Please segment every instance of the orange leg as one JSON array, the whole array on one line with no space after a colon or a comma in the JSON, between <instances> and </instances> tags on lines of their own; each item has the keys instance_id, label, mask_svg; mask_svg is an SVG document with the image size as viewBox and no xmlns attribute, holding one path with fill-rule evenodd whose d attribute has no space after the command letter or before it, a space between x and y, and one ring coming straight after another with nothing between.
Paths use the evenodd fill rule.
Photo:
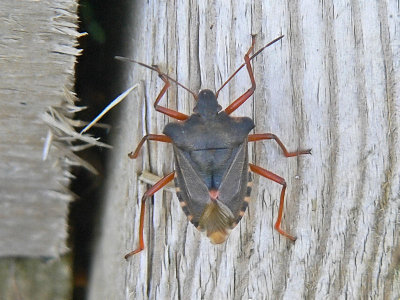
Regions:
<instances>
[{"instance_id":1,"label":"orange leg","mask_svg":"<svg viewBox=\"0 0 400 300\"><path fill-rule=\"evenodd\" d=\"M248 71L252 86L241 96L229 105L225 110L225 111L228 115L232 113L233 112L245 102L254 92L256 88L256 84L255 81L254 76L250 62L250 58L249 56L253 50L255 43L255 35L252 35L252 44L248 51L245 55L244 58L246 67Z\"/></svg>"},{"instance_id":2,"label":"orange leg","mask_svg":"<svg viewBox=\"0 0 400 300\"><path fill-rule=\"evenodd\" d=\"M300 155L305 154L311 154L311 149L304 150L300 150L293 152L288 152L285 146L284 145L276 135L269 133L265 133L263 134L252 134L248 136L248 142L252 142L262 140L270 139L274 139L278 144L283 151L286 158L287 157L291 157Z\"/></svg>"},{"instance_id":3,"label":"orange leg","mask_svg":"<svg viewBox=\"0 0 400 300\"><path fill-rule=\"evenodd\" d=\"M143 230L144 226L145 204L147 198L152 196L153 195L159 190L169 183L169 182L173 180L175 176L175 171L164 177L155 184L148 190L146 191L141 200L140 225L139 223L139 246L136 250L132 251L125 255L125 259L128 259L129 257L134 255L138 253L144 249Z\"/></svg>"},{"instance_id":4,"label":"orange leg","mask_svg":"<svg viewBox=\"0 0 400 300\"><path fill-rule=\"evenodd\" d=\"M139 154L139 152L145 141L150 140L163 142L172 143L172 141L168 136L162 135L152 134L148 134L142 138L134 152L132 152L128 154L129 158L134 159L136 159Z\"/></svg>"},{"instance_id":5,"label":"orange leg","mask_svg":"<svg viewBox=\"0 0 400 300\"><path fill-rule=\"evenodd\" d=\"M155 101L154 106L155 110L176 119L181 120L185 120L190 116L187 116L187 115L159 105L158 104L162 97L166 92L170 85L170 83L168 79L159 69L157 65L153 65L154 68L158 71L159 75L159 77L163 80L165 84L163 88L160 92Z\"/></svg>"},{"instance_id":6,"label":"orange leg","mask_svg":"<svg viewBox=\"0 0 400 300\"><path fill-rule=\"evenodd\" d=\"M266 178L276 182L282 185L279 208L278 213L278 217L274 227L279 233L293 241L297 238L289 234L280 228L283 213L284 203L285 189L286 191L286 184L285 180L281 177L267 170L253 164L249 164L251 171L260 175Z\"/></svg>"}]
</instances>

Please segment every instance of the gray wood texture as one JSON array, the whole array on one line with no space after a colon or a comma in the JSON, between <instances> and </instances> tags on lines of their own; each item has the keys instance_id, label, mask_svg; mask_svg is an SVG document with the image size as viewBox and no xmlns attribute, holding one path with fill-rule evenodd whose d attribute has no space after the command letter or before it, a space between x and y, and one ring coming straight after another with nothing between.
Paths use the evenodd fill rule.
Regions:
<instances>
[{"instance_id":1,"label":"gray wood texture","mask_svg":"<svg viewBox=\"0 0 400 300\"><path fill-rule=\"evenodd\" d=\"M138 1L132 10L132 36L126 42L132 45L131 58L150 64L157 64L165 71L195 91L204 88L217 89L242 62L251 40L250 33L257 33L256 50L283 33L286 38L264 51L253 63L257 87L255 95L233 114L239 116L246 115L254 118L257 133L271 132L277 134L290 150L312 147L313 155L286 159L274 142L259 142L250 144L250 161L282 176L287 180L286 206L282 227L299 238L294 244L281 236L272 228L277 216L280 188L278 184L256 176L250 206L242 221L232 232L225 244L214 246L187 221L175 195L168 192L159 192L146 203L145 232L145 250L125 262L122 256L138 246L138 225L141 196L149 186L138 180L138 174L145 169L162 177L173 170L172 146L164 143L148 142L135 162L126 155L135 148L142 136L148 133L160 133L171 119L153 110L153 103L163 84L154 72L139 66L132 66L132 73L126 74L126 85L141 85L124 104L123 114L117 129L106 194L106 200L90 285L89 299L396 299L400 298L399 232L400 226L399 179L399 96L400 14L398 1L302 1L242 1L238 2L218 1ZM164 105L189 114L195 103L187 92L173 86L162 101ZM219 95L220 104L225 107L251 85L244 69Z\"/></svg>"},{"instance_id":2,"label":"gray wood texture","mask_svg":"<svg viewBox=\"0 0 400 300\"><path fill-rule=\"evenodd\" d=\"M36 299L47 300L59 300L72 299L72 285L70 263L71 259L66 255L60 258L48 260L35 258L4 258L0 259L0 299L5 300Z\"/></svg>"},{"instance_id":3,"label":"gray wood texture","mask_svg":"<svg viewBox=\"0 0 400 300\"><path fill-rule=\"evenodd\" d=\"M52 105L52 112L59 112L60 116L71 115L74 108L72 99L66 100L65 89L71 87L73 71L76 55L80 52L75 48L77 33L76 1L13 1L0 1L0 28L1 36L0 61L0 256L51 256L56 257L66 252L68 202L73 199L67 188L70 180L69 167L73 163L72 152L68 147L69 143L58 139L62 135L60 130L53 130L53 142L46 161L42 161L43 144L50 129L41 118ZM49 120L56 122L56 117L46 114Z\"/></svg>"}]
</instances>

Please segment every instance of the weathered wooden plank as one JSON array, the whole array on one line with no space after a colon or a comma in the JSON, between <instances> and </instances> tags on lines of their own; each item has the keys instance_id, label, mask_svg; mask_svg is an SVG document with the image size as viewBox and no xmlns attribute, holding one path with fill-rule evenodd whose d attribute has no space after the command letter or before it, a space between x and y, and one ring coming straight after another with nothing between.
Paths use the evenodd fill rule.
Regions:
<instances>
[{"instance_id":1,"label":"weathered wooden plank","mask_svg":"<svg viewBox=\"0 0 400 300\"><path fill-rule=\"evenodd\" d=\"M272 226L276 218L280 186L256 176L250 208L224 245L214 246L191 225L187 222L175 196L161 191L147 204L145 228L146 249L125 263L123 255L137 246L138 240L139 199L148 187L137 180L137 173L144 169L162 176L173 170L171 145L148 142L137 161L130 161L127 156L145 133L160 133L169 119L153 110L152 104L162 84L155 73L137 66L133 66L133 75L127 76L127 86L138 82L142 85L126 103L113 153L101 235L95 257L90 289L90 299L339 299L396 299L400 296L399 261L399 114L399 7L397 1L320 1L296 1L242 1L237 4L224 2L184 1L149 3L142 1L133 8L133 58L151 64L156 63L164 70L192 89L208 88L215 89L243 62L243 56L250 43L250 33L258 33L256 49L281 34L287 35L282 42L269 48L253 62L257 85L254 98L234 113L252 116L256 123L255 132L272 132L278 135L290 149L312 147L314 154L310 157L285 159L274 143L262 142L250 146L250 160L284 177L288 184L286 210L282 227L299 237L295 244L279 236ZM219 100L223 108L249 87L249 78L243 70L220 95ZM172 87L163 103L185 113L191 113L194 102L184 90Z\"/></svg>"},{"instance_id":2,"label":"weathered wooden plank","mask_svg":"<svg viewBox=\"0 0 400 300\"><path fill-rule=\"evenodd\" d=\"M42 160L43 145L49 128L40 117L52 106L62 107L66 111L74 105L65 101L65 87L71 85L75 58L79 51L75 47L77 33L76 28L76 1L0 1L0 29L2 42L0 49L0 197L0 256L58 256L67 250L65 243L67 235L66 217L68 213L68 204L72 197L67 189L70 179L68 157L72 151L67 148L65 143L57 141L56 136L47 161Z\"/></svg>"},{"instance_id":3,"label":"weathered wooden plank","mask_svg":"<svg viewBox=\"0 0 400 300\"><path fill-rule=\"evenodd\" d=\"M25 299L44 299L55 300L72 299L71 277L70 264L70 257L66 256L56 259L20 258L4 258L0 259L0 298L4 300Z\"/></svg>"}]
</instances>

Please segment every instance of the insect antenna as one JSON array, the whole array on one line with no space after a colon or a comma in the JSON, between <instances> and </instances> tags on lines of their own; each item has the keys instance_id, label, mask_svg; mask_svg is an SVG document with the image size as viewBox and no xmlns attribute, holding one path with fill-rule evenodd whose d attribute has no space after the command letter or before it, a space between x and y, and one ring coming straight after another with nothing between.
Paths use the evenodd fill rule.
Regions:
<instances>
[{"instance_id":1,"label":"insect antenna","mask_svg":"<svg viewBox=\"0 0 400 300\"><path fill-rule=\"evenodd\" d=\"M278 41L284 37L284 35L281 35L281 36L273 40L264 46L251 56L250 59L251 60L257 56L259 54L266 48ZM243 63L231 76L227 79L217 91L216 94L216 96L217 98L219 93L227 83L245 66L245 63Z\"/></svg>"},{"instance_id":2,"label":"insect antenna","mask_svg":"<svg viewBox=\"0 0 400 300\"><path fill-rule=\"evenodd\" d=\"M131 62L134 63L138 64L152 70L157 72L160 76L164 76L179 86L183 88L187 91L192 94L195 99L197 100L197 94L192 91L188 88L179 82L177 80L162 72L157 68L132 59L120 56L115 56L114 58L118 60Z\"/></svg>"}]
</instances>

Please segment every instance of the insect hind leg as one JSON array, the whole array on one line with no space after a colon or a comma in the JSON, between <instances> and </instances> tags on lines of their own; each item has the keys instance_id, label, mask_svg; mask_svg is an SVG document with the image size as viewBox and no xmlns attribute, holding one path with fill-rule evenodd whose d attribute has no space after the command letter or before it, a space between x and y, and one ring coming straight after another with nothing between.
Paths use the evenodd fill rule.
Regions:
<instances>
[{"instance_id":1,"label":"insect hind leg","mask_svg":"<svg viewBox=\"0 0 400 300\"><path fill-rule=\"evenodd\" d=\"M174 179L175 175L175 171L174 171L164 177L155 184L148 190L145 193L142 198L141 203L140 221L139 228L139 246L136 250L132 251L125 255L125 259L128 259L129 257L134 255L142 251L144 248L143 230L144 226L145 204L147 198L152 196L153 195L159 190L165 186L171 181Z\"/></svg>"},{"instance_id":2,"label":"insect hind leg","mask_svg":"<svg viewBox=\"0 0 400 300\"><path fill-rule=\"evenodd\" d=\"M278 213L278 217L274 227L280 234L290 239L291 240L295 242L296 238L285 231L280 228L282 227L280 227L283 214L284 203L284 199L286 187L286 181L281 177L267 170L253 164L249 164L250 168L251 171L264 177L271 180L276 182L282 185L282 189L281 191L279 208Z\"/></svg>"}]
</instances>

